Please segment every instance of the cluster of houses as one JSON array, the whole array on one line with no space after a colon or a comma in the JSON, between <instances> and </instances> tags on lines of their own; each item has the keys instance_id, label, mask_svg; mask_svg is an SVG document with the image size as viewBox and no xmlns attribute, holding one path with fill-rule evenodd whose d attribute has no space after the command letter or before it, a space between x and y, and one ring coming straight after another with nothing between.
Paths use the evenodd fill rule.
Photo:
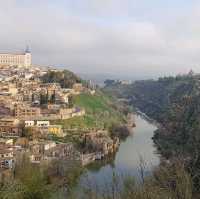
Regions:
<instances>
[{"instance_id":1,"label":"cluster of houses","mask_svg":"<svg viewBox=\"0 0 200 199\"><path fill-rule=\"evenodd\" d=\"M56 143L55 141L44 139L36 139L30 140L24 137L20 137L15 140L14 138L0 138L0 170L11 169L15 167L15 163L18 161L18 157L23 154L29 155L30 162L34 164L49 163L53 161L64 161L69 164L75 163L84 166L96 160L102 159L110 154L112 154L117 150L120 143L118 138L112 139L108 136L106 132L98 132L90 133L82 135L82 147L81 151L76 149L73 143L60 143L62 142Z\"/></svg>"},{"instance_id":2,"label":"cluster of houses","mask_svg":"<svg viewBox=\"0 0 200 199\"><path fill-rule=\"evenodd\" d=\"M72 143L63 143L52 141L52 136L60 137L61 138L66 136L66 134L63 130L62 125L57 125L52 121L68 119L73 117L85 115L85 110L82 108L71 106L69 100L71 96L80 94L83 92L90 92L91 95L95 94L95 90L86 88L80 83L75 83L72 88L61 88L60 84L56 83L43 83L40 77L47 73L49 68L31 67L2 66L0 72L0 169L12 169L17 161L18 154L27 153L31 162L34 163L49 162L53 160L78 161L81 165L85 165L97 159L100 159L106 155L115 151L119 144L119 140L115 139L113 140L106 135L106 133L98 132L91 133L86 134L82 137L83 147L81 151L76 149Z\"/></svg>"},{"instance_id":3,"label":"cluster of houses","mask_svg":"<svg viewBox=\"0 0 200 199\"><path fill-rule=\"evenodd\" d=\"M48 68L33 67L1 66L0 71L0 135L1 139L4 139L4 144L0 143L0 168L12 168L15 160L16 154L19 148L23 151L29 151L31 159L32 160L39 154L34 154L34 150L31 149L36 147L28 140L26 140L26 145L21 145L19 141L27 132L31 132L33 134L39 134L40 139L38 145L44 145L44 150L48 144L50 148L54 147L58 154L62 154L62 150L67 151L68 146L53 144L49 145L48 136L50 135L54 135L58 137L64 137L65 135L61 125L52 124L52 120L58 120L67 119L78 116L81 116L85 114L85 110L78 107L69 107L69 97L80 94L85 90L81 83L75 83L72 88L61 88L60 84L56 83L44 83L41 81L41 77L48 72ZM45 155L50 156L49 151L45 151ZM15 140L8 144L7 145L7 140ZM55 152L51 155L54 156Z\"/></svg>"},{"instance_id":4,"label":"cluster of houses","mask_svg":"<svg viewBox=\"0 0 200 199\"><path fill-rule=\"evenodd\" d=\"M24 122L32 120L42 120L48 121L62 119L66 119L77 116L81 116L85 114L85 110L78 107L69 107L69 100L70 96L77 95L84 91L84 86L80 83L75 83L72 88L61 88L60 83L43 83L40 77L44 75L48 70L37 67L27 68L17 67L11 66L1 68L0 73L0 115L1 123L6 123L9 119L9 123L11 123L11 120L17 119ZM4 131L0 131L0 133L5 133Z\"/></svg>"},{"instance_id":5,"label":"cluster of houses","mask_svg":"<svg viewBox=\"0 0 200 199\"><path fill-rule=\"evenodd\" d=\"M13 143L13 139L7 138L1 138L0 141L0 170L11 169L15 167L15 163L18 161L18 157L22 155L23 154L27 154L30 159L31 163L38 164L42 162L46 162L48 163L52 161L53 160L63 160L74 161L76 160L81 162L80 153L75 149L73 144L71 143L61 143L57 144L56 142L48 140L36 140L30 141L26 138L19 138L17 142Z\"/></svg>"}]
</instances>

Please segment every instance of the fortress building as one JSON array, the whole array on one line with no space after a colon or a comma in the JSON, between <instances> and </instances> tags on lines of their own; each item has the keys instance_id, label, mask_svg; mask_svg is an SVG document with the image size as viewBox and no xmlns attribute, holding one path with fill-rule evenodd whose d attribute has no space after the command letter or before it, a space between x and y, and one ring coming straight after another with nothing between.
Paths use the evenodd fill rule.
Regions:
<instances>
[{"instance_id":1,"label":"fortress building","mask_svg":"<svg viewBox=\"0 0 200 199\"><path fill-rule=\"evenodd\" d=\"M0 66L12 66L27 67L31 66L31 51L30 53L28 46L24 53L19 54L7 53L0 53Z\"/></svg>"}]
</instances>

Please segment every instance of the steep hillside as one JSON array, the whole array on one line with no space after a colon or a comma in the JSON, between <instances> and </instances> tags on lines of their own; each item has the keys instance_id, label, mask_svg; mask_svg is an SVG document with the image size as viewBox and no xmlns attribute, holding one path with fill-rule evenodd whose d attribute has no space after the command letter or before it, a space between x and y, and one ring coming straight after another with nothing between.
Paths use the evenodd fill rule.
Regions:
<instances>
[{"instance_id":1,"label":"steep hillside","mask_svg":"<svg viewBox=\"0 0 200 199\"><path fill-rule=\"evenodd\" d=\"M114 99L103 92L99 89L97 89L95 94L93 95L86 91L85 91L79 95L74 95L70 97L70 104L75 107L85 108L86 113L84 116L76 117L64 120L58 120L51 122L54 124L62 124L65 129L103 129L109 129L112 125L116 123L120 125L126 123L126 116L121 109L117 103ZM62 88L72 88L75 83L82 83L84 87L89 88L88 82L83 80L71 71L65 70L59 70L55 71L50 69L46 74L41 77L42 82L47 83L59 83Z\"/></svg>"},{"instance_id":2,"label":"steep hillside","mask_svg":"<svg viewBox=\"0 0 200 199\"><path fill-rule=\"evenodd\" d=\"M121 86L116 84L112 85L115 95L129 99L130 104L138 108L149 116L158 121L163 126L155 134L154 139L158 148L163 155L168 158L175 158L180 157L188 161L186 161L191 171L195 176L200 168L200 130L200 75L193 76L187 75L185 76L181 76L165 78L161 78L158 80L138 81L131 85L125 87L121 91ZM108 92L111 87L105 88Z\"/></svg>"},{"instance_id":3,"label":"steep hillside","mask_svg":"<svg viewBox=\"0 0 200 199\"><path fill-rule=\"evenodd\" d=\"M95 95L86 94L86 93L80 95L74 96L73 101L74 101L74 105L80 107L84 108L86 111L86 117L90 119L91 123L91 126L99 128L104 128L108 129L113 123L124 123L125 121L125 116L120 110L113 98L108 97L106 94L100 91L97 91Z\"/></svg>"},{"instance_id":4,"label":"steep hillside","mask_svg":"<svg viewBox=\"0 0 200 199\"><path fill-rule=\"evenodd\" d=\"M122 113L113 100L112 100L106 95L100 91L96 91L98 92L94 95L92 95L85 93L81 94L73 97L73 100L74 106L80 107L85 109L86 113L86 115L84 116L72 118L68 120L61 122L63 123L65 128L77 128L81 129L94 128L103 129L103 128L107 129L114 123L122 124L126 121L125 114Z\"/></svg>"}]
</instances>

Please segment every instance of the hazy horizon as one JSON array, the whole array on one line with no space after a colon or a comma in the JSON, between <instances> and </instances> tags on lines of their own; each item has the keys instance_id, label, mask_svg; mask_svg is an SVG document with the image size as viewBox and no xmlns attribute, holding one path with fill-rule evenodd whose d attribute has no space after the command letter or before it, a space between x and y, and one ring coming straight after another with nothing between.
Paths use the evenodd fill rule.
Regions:
<instances>
[{"instance_id":1,"label":"hazy horizon","mask_svg":"<svg viewBox=\"0 0 200 199\"><path fill-rule=\"evenodd\" d=\"M200 17L200 3L195 0L187 1L175 0L150 2L149 0L85 0L84 2L80 0L60 0L56 1L50 0L39 1L27 0L7 0L1 2L0 13L0 24L1 28L0 35L0 51L7 51L12 52L23 51L27 44L32 50L33 64L44 65L49 65L69 69L77 73L86 74L110 74L114 76L140 78L156 78L160 76L166 76L187 73L191 68L196 72L200 72L200 58L199 54L200 50L200 29L198 24Z\"/></svg>"}]
</instances>

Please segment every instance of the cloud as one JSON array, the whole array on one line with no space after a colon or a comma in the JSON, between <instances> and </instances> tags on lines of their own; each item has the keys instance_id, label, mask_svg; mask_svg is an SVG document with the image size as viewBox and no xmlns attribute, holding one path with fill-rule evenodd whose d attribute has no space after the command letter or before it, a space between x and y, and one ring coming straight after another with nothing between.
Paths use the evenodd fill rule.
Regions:
<instances>
[{"instance_id":1,"label":"cloud","mask_svg":"<svg viewBox=\"0 0 200 199\"><path fill-rule=\"evenodd\" d=\"M130 11L136 6L135 1L125 0L121 6L122 0L100 0L87 0L81 3L76 6L74 1L45 1L38 1L8 0L1 3L0 12L0 25L1 29L0 34L0 51L15 51L22 50L28 43L32 50L34 64L65 66L78 72L93 73L101 73L130 74L142 76L148 76L181 73L186 72L193 67L200 72L198 66L200 62L199 50L200 46L200 29L197 24L200 18L199 11L199 6L194 5L192 9L188 9L187 17L183 12L178 17L176 12L173 21L168 21L161 16L157 16L160 20L155 20L143 17L140 19ZM147 5L145 0L142 5Z\"/></svg>"}]
</instances>

